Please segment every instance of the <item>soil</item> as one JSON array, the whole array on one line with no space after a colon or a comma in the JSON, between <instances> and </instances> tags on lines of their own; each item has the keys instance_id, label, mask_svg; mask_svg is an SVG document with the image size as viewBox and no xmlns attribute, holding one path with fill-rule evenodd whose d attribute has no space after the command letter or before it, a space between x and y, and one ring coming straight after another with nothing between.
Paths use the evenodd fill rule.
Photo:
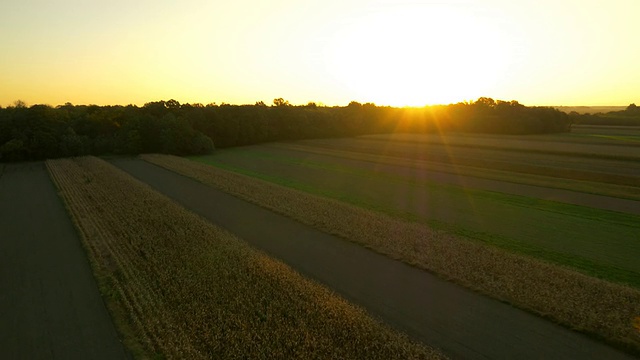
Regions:
<instances>
[{"instance_id":1,"label":"soil","mask_svg":"<svg viewBox=\"0 0 640 360\"><path fill-rule=\"evenodd\" d=\"M118 338L118 334L100 294L81 242L43 163L8 164L0 179L0 359L129 359L130 355Z\"/></svg>"}]
</instances>

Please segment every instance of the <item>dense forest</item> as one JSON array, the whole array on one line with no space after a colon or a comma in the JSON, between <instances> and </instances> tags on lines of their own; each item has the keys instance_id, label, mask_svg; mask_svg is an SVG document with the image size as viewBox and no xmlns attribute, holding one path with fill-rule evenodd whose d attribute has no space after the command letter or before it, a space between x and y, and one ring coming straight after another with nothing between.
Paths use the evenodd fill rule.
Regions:
<instances>
[{"instance_id":1,"label":"dense forest","mask_svg":"<svg viewBox=\"0 0 640 360\"><path fill-rule=\"evenodd\" d=\"M612 111L604 113L597 113L593 114L589 113L580 114L577 112L573 111L569 113L572 123L584 125L604 125L627 126L640 126L640 108L635 103L631 103L625 110L617 111Z\"/></svg>"},{"instance_id":2,"label":"dense forest","mask_svg":"<svg viewBox=\"0 0 640 360\"><path fill-rule=\"evenodd\" d=\"M266 142L329 137L342 137L376 133L449 131L512 134L532 134L570 131L571 118L566 114L550 107L527 107L515 101L496 101L490 98L481 98L474 102L416 108L394 108L354 102L342 107L324 107L312 103L295 107L280 97L270 107L260 101L254 105L181 104L175 100L151 102L139 107L134 105L122 106L74 105L69 103L60 106L34 105L29 107L19 101L12 106L0 109L0 161L19 161L83 155L162 153L181 155L210 153L216 147L228 147Z\"/></svg>"}]
</instances>

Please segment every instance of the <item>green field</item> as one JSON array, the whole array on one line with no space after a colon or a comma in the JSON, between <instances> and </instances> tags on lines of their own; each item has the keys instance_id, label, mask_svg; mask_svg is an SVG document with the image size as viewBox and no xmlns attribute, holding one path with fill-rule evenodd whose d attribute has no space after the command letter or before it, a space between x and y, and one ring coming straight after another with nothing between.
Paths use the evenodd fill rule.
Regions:
<instances>
[{"instance_id":1,"label":"green field","mask_svg":"<svg viewBox=\"0 0 640 360\"><path fill-rule=\"evenodd\" d=\"M414 142L420 143L445 144L460 146L471 146L542 152L557 153L571 153L575 154L586 153L591 155L611 157L619 153L620 157L638 155L634 148L640 140L640 127L620 126L606 126L574 125L571 132L565 133L538 135L518 135L470 134L460 133L453 135L443 136L439 134L409 134L403 133L367 135L358 137L362 138Z\"/></svg>"},{"instance_id":2,"label":"green field","mask_svg":"<svg viewBox=\"0 0 640 360\"><path fill-rule=\"evenodd\" d=\"M358 139L304 140L303 146L326 149L329 141L334 151L341 151L341 156L309 152L283 146L262 145L219 151L214 155L192 158L195 160L311 193L343 201L421 223L478 241L574 268L592 276L640 287L640 242L640 216L636 213L602 209L597 202L589 207L554 200L554 195L545 196L544 187L534 194L502 191L499 182L493 190L476 186L477 178L451 175L443 178L441 173L403 165L404 160L425 159L424 153L451 150L451 164L457 164L456 159L480 157L525 164L532 158L546 157L543 167L553 170L553 166L563 167L554 156L528 153L475 149L466 145L462 147L416 144L414 154L406 141L394 139L383 142L378 139L371 141L370 154L394 154L399 165L393 166L387 162L365 161L359 155L367 140ZM562 159L577 171L591 171L590 162L583 157L566 155ZM630 163L625 169L613 169L609 175L619 175L634 180L635 164ZM599 174L610 164L617 165L615 160L601 160L597 163ZM567 179L549 177L546 173L548 181L563 182ZM615 209L617 199L612 197L606 199ZM577 192L567 192L570 196L583 197L587 196ZM470 166L457 166L461 173L469 170ZM625 189L631 192L638 191L635 187L627 185ZM515 171L510 174L514 182L519 176ZM505 189L513 186L513 182L504 182ZM357 151L353 147L353 141L359 142ZM449 139L450 144L461 139ZM585 151L590 151L592 147L584 146ZM539 143L550 140L544 137Z\"/></svg>"}]
</instances>

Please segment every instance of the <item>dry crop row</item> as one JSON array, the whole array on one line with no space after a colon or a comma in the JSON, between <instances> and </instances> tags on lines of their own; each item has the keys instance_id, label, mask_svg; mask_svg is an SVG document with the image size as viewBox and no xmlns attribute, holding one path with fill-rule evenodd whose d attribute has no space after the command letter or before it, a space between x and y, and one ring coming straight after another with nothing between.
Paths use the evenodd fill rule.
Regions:
<instances>
[{"instance_id":1,"label":"dry crop row","mask_svg":"<svg viewBox=\"0 0 640 360\"><path fill-rule=\"evenodd\" d=\"M549 318L568 327L594 335L619 346L640 351L640 333L634 328L634 319L640 315L640 290L592 278L568 269L459 238L416 223L409 222L333 200L316 196L177 157L160 155L143 155L142 159L193 178L244 199L295 219L324 231L363 245L379 252L430 271L467 287L527 310Z\"/></svg>"},{"instance_id":2,"label":"dry crop row","mask_svg":"<svg viewBox=\"0 0 640 360\"><path fill-rule=\"evenodd\" d=\"M160 356L168 358L253 358L369 358L438 358L442 356L436 351L414 343L369 317L363 310L352 305L318 284L304 278L285 265L253 249L239 239L190 212L110 164L93 157L47 161L47 166L78 228L101 286L117 309L128 318L123 322L140 344L142 356Z\"/></svg>"}]
</instances>

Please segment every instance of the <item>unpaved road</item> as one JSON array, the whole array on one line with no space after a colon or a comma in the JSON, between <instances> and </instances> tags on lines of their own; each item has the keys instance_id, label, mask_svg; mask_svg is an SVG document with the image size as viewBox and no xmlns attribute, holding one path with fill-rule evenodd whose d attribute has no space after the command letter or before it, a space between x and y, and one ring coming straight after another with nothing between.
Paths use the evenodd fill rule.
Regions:
<instances>
[{"instance_id":1,"label":"unpaved road","mask_svg":"<svg viewBox=\"0 0 640 360\"><path fill-rule=\"evenodd\" d=\"M43 163L8 164L0 178L0 359L129 359L129 355L119 340L115 327L103 302L81 243Z\"/></svg>"},{"instance_id":2,"label":"unpaved road","mask_svg":"<svg viewBox=\"0 0 640 360\"><path fill-rule=\"evenodd\" d=\"M112 163L198 214L236 234L255 247L285 262L301 273L326 285L347 299L365 308L372 314L418 340L439 348L453 358L468 359L634 359L632 357L589 338L507 305L472 292L413 267L322 232L193 180L140 160L116 159Z\"/></svg>"}]
</instances>

